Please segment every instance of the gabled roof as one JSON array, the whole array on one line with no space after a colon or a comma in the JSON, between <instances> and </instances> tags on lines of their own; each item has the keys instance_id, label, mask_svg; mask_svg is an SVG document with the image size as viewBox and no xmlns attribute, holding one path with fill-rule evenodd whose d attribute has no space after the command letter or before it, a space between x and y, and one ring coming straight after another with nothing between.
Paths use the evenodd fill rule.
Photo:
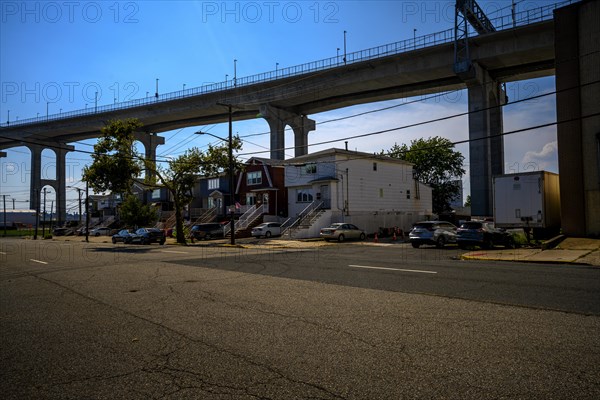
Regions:
<instances>
[{"instance_id":1,"label":"gabled roof","mask_svg":"<svg viewBox=\"0 0 600 400\"><path fill-rule=\"evenodd\" d=\"M332 156L336 158L339 156L348 160L359 159L379 160L382 161L402 164L407 165L413 165L412 163L396 158L369 153L333 148L328 149L288 159L284 162L290 164L298 163L300 164Z\"/></svg>"}]
</instances>

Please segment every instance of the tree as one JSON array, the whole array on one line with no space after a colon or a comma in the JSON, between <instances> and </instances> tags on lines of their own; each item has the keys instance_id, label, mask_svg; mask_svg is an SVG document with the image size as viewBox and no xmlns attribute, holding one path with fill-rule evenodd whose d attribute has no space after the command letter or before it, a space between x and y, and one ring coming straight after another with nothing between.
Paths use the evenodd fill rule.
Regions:
<instances>
[{"instance_id":1,"label":"tree","mask_svg":"<svg viewBox=\"0 0 600 400\"><path fill-rule=\"evenodd\" d=\"M470 207L471 205L471 195L467 195L464 205L464 207Z\"/></svg>"},{"instance_id":2,"label":"tree","mask_svg":"<svg viewBox=\"0 0 600 400\"><path fill-rule=\"evenodd\" d=\"M129 193L135 178L139 176L142 171L142 163L135 153L135 143L134 132L143 125L136 119L129 119L124 121L119 120L111 121L101 130L102 136L94 146L94 154L92 154L92 164L83 168L83 178L95 192L109 191L122 194Z\"/></svg>"},{"instance_id":3,"label":"tree","mask_svg":"<svg viewBox=\"0 0 600 400\"><path fill-rule=\"evenodd\" d=\"M197 174L214 175L228 168L229 164L228 151L228 142L215 146L211 145L206 153L196 148L189 149L182 155L168 161L166 167L161 165L155 160L146 159L136 152L134 144L135 140L134 134L142 125L138 120L112 121L102 130L103 135L95 146L95 153L92 165L84 169L84 180L96 191L104 191L108 190L119 193L129 193L134 182L142 182L148 187L164 187L172 194L176 216L177 243L185 243L182 213L183 207L192 200L192 191ZM241 149L241 140L236 136L232 141L232 149L237 152ZM140 178L142 170L146 171L144 179ZM233 166L239 165L236 159ZM120 166L117 169L113 164Z\"/></svg>"},{"instance_id":4,"label":"tree","mask_svg":"<svg viewBox=\"0 0 600 400\"><path fill-rule=\"evenodd\" d=\"M459 188L454 181L461 178L465 172L463 166L464 156L459 152L453 150L454 146L450 140L439 137L425 139L421 138L411 141L410 147L405 144L401 146L396 144L386 153L382 151L382 155L386 155L404 160L414 164L413 169L415 179L432 187L433 207L433 212L437 214L452 210L449 202L459 194Z\"/></svg>"},{"instance_id":5,"label":"tree","mask_svg":"<svg viewBox=\"0 0 600 400\"><path fill-rule=\"evenodd\" d=\"M127 194L120 208L120 218L127 226L145 226L153 224L159 219L156 211L151 205L144 205L138 197L132 194Z\"/></svg>"}]
</instances>

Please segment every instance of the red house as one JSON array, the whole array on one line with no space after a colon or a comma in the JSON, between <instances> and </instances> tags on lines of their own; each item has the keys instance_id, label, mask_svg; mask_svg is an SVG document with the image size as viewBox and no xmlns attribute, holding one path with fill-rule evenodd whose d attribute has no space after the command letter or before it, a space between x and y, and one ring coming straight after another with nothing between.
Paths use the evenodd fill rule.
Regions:
<instances>
[{"instance_id":1,"label":"red house","mask_svg":"<svg viewBox=\"0 0 600 400\"><path fill-rule=\"evenodd\" d=\"M263 158L253 157L247 161L244 171L238 175L236 187L236 197L242 206L242 212L254 205L258 205L263 207L263 214L271 216L275 216L280 218L287 217L288 212L287 191L284 184L285 180L285 170L283 166L276 166L277 161Z\"/></svg>"}]
</instances>

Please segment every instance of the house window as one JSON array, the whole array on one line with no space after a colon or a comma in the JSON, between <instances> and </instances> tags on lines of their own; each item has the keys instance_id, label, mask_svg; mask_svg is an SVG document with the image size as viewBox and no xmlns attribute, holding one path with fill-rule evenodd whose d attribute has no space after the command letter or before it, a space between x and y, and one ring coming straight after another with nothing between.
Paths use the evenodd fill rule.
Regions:
<instances>
[{"instance_id":1,"label":"house window","mask_svg":"<svg viewBox=\"0 0 600 400\"><path fill-rule=\"evenodd\" d=\"M208 179L208 188L209 190L218 189L219 187L219 178Z\"/></svg>"},{"instance_id":2,"label":"house window","mask_svg":"<svg viewBox=\"0 0 600 400\"><path fill-rule=\"evenodd\" d=\"M309 164L305 166L305 174L316 174L317 172L317 165L313 163L314 164Z\"/></svg>"},{"instance_id":3,"label":"house window","mask_svg":"<svg viewBox=\"0 0 600 400\"><path fill-rule=\"evenodd\" d=\"M246 205L250 205L249 206L257 204L256 203L256 195L254 194L247 194L246 197Z\"/></svg>"},{"instance_id":4,"label":"house window","mask_svg":"<svg viewBox=\"0 0 600 400\"><path fill-rule=\"evenodd\" d=\"M313 200L313 196L308 189L297 189L296 191L297 199L297 203L301 203L312 202Z\"/></svg>"},{"instance_id":5,"label":"house window","mask_svg":"<svg viewBox=\"0 0 600 400\"><path fill-rule=\"evenodd\" d=\"M373 171L377 171L377 163L375 162L373 162Z\"/></svg>"},{"instance_id":6,"label":"house window","mask_svg":"<svg viewBox=\"0 0 600 400\"><path fill-rule=\"evenodd\" d=\"M409 199L411 198L411 195L410 190L407 190L406 193L406 198Z\"/></svg>"},{"instance_id":7,"label":"house window","mask_svg":"<svg viewBox=\"0 0 600 400\"><path fill-rule=\"evenodd\" d=\"M157 200L161 198L161 191L160 189L156 189L152 191L152 193L151 197L153 200Z\"/></svg>"},{"instance_id":8,"label":"house window","mask_svg":"<svg viewBox=\"0 0 600 400\"><path fill-rule=\"evenodd\" d=\"M262 172L260 171L255 171L253 172L248 172L247 175L247 185L254 185L261 184L262 182Z\"/></svg>"}]
</instances>

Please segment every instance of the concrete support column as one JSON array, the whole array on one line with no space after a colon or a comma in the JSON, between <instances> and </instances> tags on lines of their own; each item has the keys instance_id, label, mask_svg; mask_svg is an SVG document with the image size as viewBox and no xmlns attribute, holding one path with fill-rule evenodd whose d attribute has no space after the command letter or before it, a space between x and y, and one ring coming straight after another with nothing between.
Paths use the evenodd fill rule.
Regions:
<instances>
[{"instance_id":1,"label":"concrete support column","mask_svg":"<svg viewBox=\"0 0 600 400\"><path fill-rule=\"evenodd\" d=\"M30 187L30 208L34 210L38 210L40 203L40 192L42 187L41 178L41 154L44 148L40 145L36 145L32 144L28 146L31 153L31 164Z\"/></svg>"},{"instance_id":2,"label":"concrete support column","mask_svg":"<svg viewBox=\"0 0 600 400\"><path fill-rule=\"evenodd\" d=\"M470 171L471 201L472 201L471 212L473 216L493 216L493 183L492 176L504 173L504 142L502 136L497 136L503 133L502 105L506 103L506 96L499 82L492 80L487 72L477 64L474 64L474 76L467 80L469 107Z\"/></svg>"},{"instance_id":3,"label":"concrete support column","mask_svg":"<svg viewBox=\"0 0 600 400\"><path fill-rule=\"evenodd\" d=\"M31 150L31 167L30 190L30 208L36 211L40 205L41 199L41 191L42 187L47 185L52 187L55 191L56 195L56 208L57 224L62 225L66 220L66 153L74 150L74 146L70 146L62 143L53 143L51 148L56 153L56 179L42 179L41 172L42 163L41 158L42 151L48 146L43 144L31 144L27 147Z\"/></svg>"},{"instance_id":4,"label":"concrete support column","mask_svg":"<svg viewBox=\"0 0 600 400\"><path fill-rule=\"evenodd\" d=\"M57 223L60 227L66 220L66 155L68 151L74 150L74 146L65 147L67 146L62 143L59 149L55 149L56 157L56 181L54 187L56 194L56 207Z\"/></svg>"},{"instance_id":5,"label":"concrete support column","mask_svg":"<svg viewBox=\"0 0 600 400\"><path fill-rule=\"evenodd\" d=\"M148 160L156 160L156 148L160 145L165 144L165 138L153 133L140 132L136 132L134 135L136 140L137 140L143 144L145 151L145 158ZM151 171L146 170L146 176L150 177L154 175Z\"/></svg>"},{"instance_id":6,"label":"concrete support column","mask_svg":"<svg viewBox=\"0 0 600 400\"><path fill-rule=\"evenodd\" d=\"M295 146L295 156L297 157L308 153L308 132L316 129L316 124L314 120L310 119L305 116L299 116L290 124L294 132Z\"/></svg>"},{"instance_id":7,"label":"concrete support column","mask_svg":"<svg viewBox=\"0 0 600 400\"><path fill-rule=\"evenodd\" d=\"M285 158L285 125L291 126L294 132L294 136L295 156L307 154L308 150L308 132L316 129L316 125L315 121L310 119L303 115L298 115L285 110L276 108L267 104L260 107L260 114L269 123L271 134L271 159L282 160Z\"/></svg>"}]
</instances>

